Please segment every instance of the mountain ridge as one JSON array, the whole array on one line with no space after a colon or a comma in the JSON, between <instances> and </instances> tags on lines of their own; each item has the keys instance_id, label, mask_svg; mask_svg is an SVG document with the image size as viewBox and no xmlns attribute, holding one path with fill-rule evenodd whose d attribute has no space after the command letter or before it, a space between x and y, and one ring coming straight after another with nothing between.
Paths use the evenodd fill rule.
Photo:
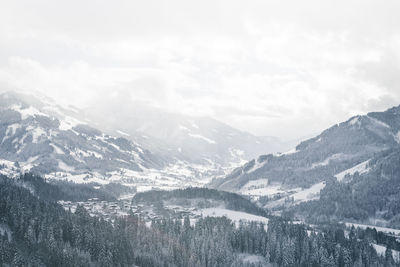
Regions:
<instances>
[{"instance_id":1,"label":"mountain ridge","mask_svg":"<svg viewBox=\"0 0 400 267\"><path fill-rule=\"evenodd\" d=\"M267 179L272 182L279 182L286 186L293 187L299 186L303 187L307 187L324 180L334 179L336 175L373 157L375 153L399 146L399 141L398 137L400 129L400 106L389 109L384 112L371 112L366 115L359 116L355 116L341 123L335 125L325 130L318 135L300 143L291 151L285 153L261 155L256 159L250 161L233 171L223 179L214 179L210 186L216 188L228 190L238 190L251 180L263 179Z\"/></svg>"}]
</instances>

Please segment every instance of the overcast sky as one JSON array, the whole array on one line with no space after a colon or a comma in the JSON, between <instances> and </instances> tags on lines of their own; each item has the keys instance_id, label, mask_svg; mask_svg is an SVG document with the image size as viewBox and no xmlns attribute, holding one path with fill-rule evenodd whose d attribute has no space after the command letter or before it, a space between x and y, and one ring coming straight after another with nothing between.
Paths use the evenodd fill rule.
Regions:
<instances>
[{"instance_id":1,"label":"overcast sky","mask_svg":"<svg viewBox=\"0 0 400 267\"><path fill-rule=\"evenodd\" d=\"M209 0L194 1L156 0L98 1L14 0L0 2L0 90L12 89L41 92L54 98L58 101L84 107L104 103L111 98L121 98L121 105L129 105L136 101L180 113L213 117L240 129L259 135L269 135L292 138L316 132L356 114L385 109L400 104L400 0L373 1L369 0L325 1L261 1Z\"/></svg>"}]
</instances>

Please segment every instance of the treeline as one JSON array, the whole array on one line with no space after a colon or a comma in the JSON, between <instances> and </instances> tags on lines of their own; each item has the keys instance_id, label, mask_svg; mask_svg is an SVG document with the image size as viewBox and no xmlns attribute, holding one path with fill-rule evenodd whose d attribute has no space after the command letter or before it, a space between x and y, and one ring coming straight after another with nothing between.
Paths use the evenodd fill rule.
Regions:
<instances>
[{"instance_id":1,"label":"treeline","mask_svg":"<svg viewBox=\"0 0 400 267\"><path fill-rule=\"evenodd\" d=\"M347 239L342 230L330 228L310 234L303 225L297 225L275 218L270 219L267 232L264 225L257 223L241 223L237 226L226 218L202 218L193 224L187 217L183 220L164 219L151 222L151 226L146 226L145 222L132 214L124 218L116 219L113 223L107 222L100 218L91 217L82 206L78 206L75 213L66 212L60 205L33 196L27 189L16 185L15 180L0 177L0 227L6 227L11 233L11 238L4 234L0 239L0 266L173 266L257 266L257 264L245 263L238 257L238 253L257 254L275 266L336 266L340 267L355 266L397 266L389 249L384 257L379 257L367 239L361 240L351 233Z\"/></svg>"},{"instance_id":2,"label":"treeline","mask_svg":"<svg viewBox=\"0 0 400 267\"><path fill-rule=\"evenodd\" d=\"M267 212L263 209L259 207L248 199L244 197L234 193L223 191L219 191L214 189L193 187L188 187L190 188L171 190L173 191L150 191L138 193L132 198L132 203L136 204L141 203L157 203L174 198L193 199L200 198L210 200L218 200L223 201L228 209L239 211L243 211L248 213L263 216L267 216Z\"/></svg>"},{"instance_id":3,"label":"treeline","mask_svg":"<svg viewBox=\"0 0 400 267\"><path fill-rule=\"evenodd\" d=\"M91 198L98 198L99 200L114 201L122 194L137 192L135 188L131 188L118 184L113 183L102 185L90 183L91 184L78 184L66 181L56 181L58 180L47 182L41 176L30 173L26 173L17 178L17 184L18 184L30 190L35 195L43 200L52 201L64 200L67 201L86 201Z\"/></svg>"},{"instance_id":4,"label":"treeline","mask_svg":"<svg viewBox=\"0 0 400 267\"><path fill-rule=\"evenodd\" d=\"M355 229L352 226L352 232L356 234L357 238L363 240L367 240L371 242L385 246L397 251L400 251L400 240L393 236L376 230L376 228L369 228L369 227L364 230L359 228Z\"/></svg>"},{"instance_id":5,"label":"treeline","mask_svg":"<svg viewBox=\"0 0 400 267\"><path fill-rule=\"evenodd\" d=\"M371 217L375 217L379 212L381 219L388 220L390 227L400 227L400 161L400 149L394 149L379 154L373 159L369 163L371 170L367 173L361 175L357 172L353 175L345 177L343 182L333 181L328 181L325 188L320 193L320 199L316 201L312 201L301 204L293 210L299 213L313 223L323 223L331 221L340 221L346 219L361 221L366 220Z\"/></svg>"}]
</instances>

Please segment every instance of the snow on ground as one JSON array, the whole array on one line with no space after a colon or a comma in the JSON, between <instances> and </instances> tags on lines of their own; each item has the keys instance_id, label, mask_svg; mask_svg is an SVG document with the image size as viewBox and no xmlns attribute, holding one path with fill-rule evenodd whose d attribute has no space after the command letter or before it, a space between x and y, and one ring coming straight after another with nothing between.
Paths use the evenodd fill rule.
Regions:
<instances>
[{"instance_id":1,"label":"snow on ground","mask_svg":"<svg viewBox=\"0 0 400 267\"><path fill-rule=\"evenodd\" d=\"M337 174L335 176L339 182L340 181L344 179L343 178L347 175L352 175L356 173L357 172L360 174L366 173L369 171L369 167L368 169L367 166L370 160L367 160L351 168Z\"/></svg>"},{"instance_id":2,"label":"snow on ground","mask_svg":"<svg viewBox=\"0 0 400 267\"><path fill-rule=\"evenodd\" d=\"M129 193L131 194L126 194L122 195L117 199L119 200L124 200L131 201L133 197L134 197L136 193Z\"/></svg>"},{"instance_id":3,"label":"snow on ground","mask_svg":"<svg viewBox=\"0 0 400 267\"><path fill-rule=\"evenodd\" d=\"M250 189L245 191L241 191L241 194L245 195L254 196L270 196L282 193L286 192L285 191L281 189L281 185L274 185L272 184L263 188L258 188Z\"/></svg>"},{"instance_id":4,"label":"snow on ground","mask_svg":"<svg viewBox=\"0 0 400 267\"><path fill-rule=\"evenodd\" d=\"M244 195L257 196L269 196L281 193L284 193L285 191L281 189L281 185L279 184L269 184L268 179L256 179L258 180L253 180L248 182L241 188L240 193Z\"/></svg>"},{"instance_id":5,"label":"snow on ground","mask_svg":"<svg viewBox=\"0 0 400 267\"><path fill-rule=\"evenodd\" d=\"M87 153L89 153L89 155L99 159L103 159L103 155L102 155L99 153L95 151L88 150Z\"/></svg>"},{"instance_id":6,"label":"snow on ground","mask_svg":"<svg viewBox=\"0 0 400 267\"><path fill-rule=\"evenodd\" d=\"M145 185L143 186L137 186L137 192L144 192L149 191L155 188L153 186Z\"/></svg>"},{"instance_id":7,"label":"snow on ground","mask_svg":"<svg viewBox=\"0 0 400 267\"><path fill-rule=\"evenodd\" d=\"M0 159L0 165L5 165L3 166L7 168L11 168L13 167L15 163L14 162L3 159Z\"/></svg>"},{"instance_id":8,"label":"snow on ground","mask_svg":"<svg viewBox=\"0 0 400 267\"><path fill-rule=\"evenodd\" d=\"M376 251L378 255L383 256L385 256L386 248L385 246L380 245L376 244L372 244L372 245ZM395 250L392 250L393 259L396 261L399 261L400 259L400 252Z\"/></svg>"},{"instance_id":9,"label":"snow on ground","mask_svg":"<svg viewBox=\"0 0 400 267\"><path fill-rule=\"evenodd\" d=\"M109 172L106 180L112 182L121 182L125 185L130 186L136 186L139 191L146 191L154 189L161 189L168 190L190 186L202 186L211 181L212 177L219 175L219 169L216 173L217 167L212 161L209 165L199 164L189 164L182 161L178 161L173 164L171 164L162 169L148 169L143 166L139 165L142 171L138 171L122 168L117 171Z\"/></svg>"},{"instance_id":10,"label":"snow on ground","mask_svg":"<svg viewBox=\"0 0 400 267\"><path fill-rule=\"evenodd\" d=\"M400 236L400 229L396 229L383 227L377 227L377 226L361 224L353 223L346 222L345 225L348 227L352 227L353 225L356 229L358 227L362 229L370 228L374 228L378 231L390 234L394 234L395 235Z\"/></svg>"},{"instance_id":11,"label":"snow on ground","mask_svg":"<svg viewBox=\"0 0 400 267\"><path fill-rule=\"evenodd\" d=\"M267 162L268 161L261 162L261 163L256 160L254 166L246 172L249 173L251 173L264 166Z\"/></svg>"},{"instance_id":12,"label":"snow on ground","mask_svg":"<svg viewBox=\"0 0 400 267\"><path fill-rule=\"evenodd\" d=\"M107 184L111 182L109 180L105 180L103 176L97 173L93 174L86 174L88 173L80 174L72 174L68 172L55 172L57 173L47 174L43 176L47 179L49 179L60 180L72 182L80 184L92 183L105 184Z\"/></svg>"},{"instance_id":13,"label":"snow on ground","mask_svg":"<svg viewBox=\"0 0 400 267\"><path fill-rule=\"evenodd\" d=\"M0 174L4 175L8 177L14 177L18 176L18 171L16 166L15 168L15 164L14 162L2 159L0 159L0 164L1 168L0 169Z\"/></svg>"},{"instance_id":14,"label":"snow on ground","mask_svg":"<svg viewBox=\"0 0 400 267\"><path fill-rule=\"evenodd\" d=\"M311 165L311 169L313 169L317 167L326 166L330 164L330 161L336 161L340 160L345 159L347 158L345 154L341 153L336 153L338 154L333 154L333 155L320 162L316 163L314 163Z\"/></svg>"},{"instance_id":15,"label":"snow on ground","mask_svg":"<svg viewBox=\"0 0 400 267\"><path fill-rule=\"evenodd\" d=\"M317 199L319 198L319 194L321 190L325 187L326 183L325 182L321 182L314 185L309 188L303 190L293 194L289 197L293 197L295 202L300 202L312 200Z\"/></svg>"},{"instance_id":16,"label":"snow on ground","mask_svg":"<svg viewBox=\"0 0 400 267\"><path fill-rule=\"evenodd\" d=\"M52 146L54 150L55 153L58 154L65 154L63 150L59 147L51 143L50 142L50 146Z\"/></svg>"},{"instance_id":17,"label":"snow on ground","mask_svg":"<svg viewBox=\"0 0 400 267\"><path fill-rule=\"evenodd\" d=\"M123 150L117 145L111 142L106 141L106 143L117 150L117 151L124 152L124 150Z\"/></svg>"},{"instance_id":18,"label":"snow on ground","mask_svg":"<svg viewBox=\"0 0 400 267\"><path fill-rule=\"evenodd\" d=\"M257 187L264 186L268 186L269 182L268 183L268 179L259 179L255 180L251 180L244 185L241 189L242 190L246 190Z\"/></svg>"},{"instance_id":19,"label":"snow on ground","mask_svg":"<svg viewBox=\"0 0 400 267\"><path fill-rule=\"evenodd\" d=\"M298 152L296 148L294 148L290 150L282 153L279 155L287 155L294 154Z\"/></svg>"},{"instance_id":20,"label":"snow on ground","mask_svg":"<svg viewBox=\"0 0 400 267\"><path fill-rule=\"evenodd\" d=\"M20 124L14 123L15 124L8 125L6 132L6 136L13 136L16 132L17 129L20 128Z\"/></svg>"},{"instance_id":21,"label":"snow on ground","mask_svg":"<svg viewBox=\"0 0 400 267\"><path fill-rule=\"evenodd\" d=\"M222 166L210 160L201 164L192 164L182 161L178 161L161 169L149 169L139 164L140 170L133 168L127 169L123 168L105 173L99 173L77 169L66 161L58 159L58 165L59 171L46 174L43 176L48 179L72 181L76 183L89 183L93 182L103 184L112 182L119 183L129 186L137 186L139 191L158 190L170 190L189 186L196 187L201 187L210 182L212 178L224 176L241 163L232 164L232 166ZM34 165L34 160L27 162L20 162L20 167L16 167L13 162L4 161L4 168L0 168L0 173L12 177L18 176L19 173L29 171ZM93 157L100 158L103 156L97 151L75 149L70 154L76 161L83 162L83 157ZM51 144L54 154L61 154L68 153L63 151L64 147L56 144ZM106 139L106 136L95 136L99 139Z\"/></svg>"},{"instance_id":22,"label":"snow on ground","mask_svg":"<svg viewBox=\"0 0 400 267\"><path fill-rule=\"evenodd\" d=\"M22 120L24 120L28 118L28 117L35 116L44 116L48 117L48 115L44 113L41 112L35 108L31 106L27 108L22 109L21 105L15 105L11 107L11 109L20 113L21 115Z\"/></svg>"},{"instance_id":23,"label":"snow on ground","mask_svg":"<svg viewBox=\"0 0 400 267\"><path fill-rule=\"evenodd\" d=\"M304 189L300 188L295 188L290 190L295 192L277 200L267 203L265 207L270 208L276 207L279 206L284 206L286 202L287 199L293 199L293 202L288 202L294 204L298 204L302 202L319 199L320 193L320 192L326 185L325 181L315 184L309 188Z\"/></svg>"},{"instance_id":24,"label":"snow on ground","mask_svg":"<svg viewBox=\"0 0 400 267\"><path fill-rule=\"evenodd\" d=\"M65 131L69 130L76 126L80 124L87 124L83 122L78 120L78 119L68 116L67 116L62 119L58 120L60 121L59 129Z\"/></svg>"},{"instance_id":25,"label":"snow on ground","mask_svg":"<svg viewBox=\"0 0 400 267\"><path fill-rule=\"evenodd\" d=\"M58 160L58 168L67 172L71 172L75 170L74 167L68 165L64 162L62 160Z\"/></svg>"},{"instance_id":26,"label":"snow on ground","mask_svg":"<svg viewBox=\"0 0 400 267\"><path fill-rule=\"evenodd\" d=\"M27 172L31 170L35 165L34 162L40 157L38 156L33 156L35 157L31 157L25 162L20 162L20 165L22 172Z\"/></svg>"},{"instance_id":27,"label":"snow on ground","mask_svg":"<svg viewBox=\"0 0 400 267\"><path fill-rule=\"evenodd\" d=\"M32 143L38 143L38 141L40 137L40 136L48 134L46 132L46 131L39 127L37 127L33 129L30 129L29 127L26 129L31 131L32 139Z\"/></svg>"},{"instance_id":28,"label":"snow on ground","mask_svg":"<svg viewBox=\"0 0 400 267\"><path fill-rule=\"evenodd\" d=\"M229 152L232 157L240 157L244 155L244 151L239 149L233 148L229 148Z\"/></svg>"},{"instance_id":29,"label":"snow on ground","mask_svg":"<svg viewBox=\"0 0 400 267\"><path fill-rule=\"evenodd\" d=\"M395 136L394 134L394 138L396 142L400 144L400 132L399 130Z\"/></svg>"},{"instance_id":30,"label":"snow on ground","mask_svg":"<svg viewBox=\"0 0 400 267\"><path fill-rule=\"evenodd\" d=\"M243 263L249 264L253 264L257 266L273 266L269 263L268 263L265 257L258 255L248 254L242 253L238 255L238 256Z\"/></svg>"},{"instance_id":31,"label":"snow on ground","mask_svg":"<svg viewBox=\"0 0 400 267\"><path fill-rule=\"evenodd\" d=\"M386 128L390 128L390 126L385 123L381 121L371 117L367 115L366 117L370 119L372 121L381 126Z\"/></svg>"},{"instance_id":32,"label":"snow on ground","mask_svg":"<svg viewBox=\"0 0 400 267\"><path fill-rule=\"evenodd\" d=\"M203 140L211 144L215 144L217 143L213 140L201 135L197 134L193 134L189 133L188 135L193 138L195 138Z\"/></svg>"},{"instance_id":33,"label":"snow on ground","mask_svg":"<svg viewBox=\"0 0 400 267\"><path fill-rule=\"evenodd\" d=\"M116 132L122 135L126 136L130 136L131 135L127 133L120 130L116 130Z\"/></svg>"},{"instance_id":34,"label":"snow on ground","mask_svg":"<svg viewBox=\"0 0 400 267\"><path fill-rule=\"evenodd\" d=\"M254 221L258 222L266 224L265 225L265 230L268 230L266 229L269 219L264 217L251 214L244 212L238 211L234 211L223 208L207 208L197 211L193 212L198 215L202 215L204 217L226 217L234 222L238 226L240 221L248 221L246 222Z\"/></svg>"},{"instance_id":35,"label":"snow on ground","mask_svg":"<svg viewBox=\"0 0 400 267\"><path fill-rule=\"evenodd\" d=\"M350 121L349 122L350 126L351 125L359 124L359 116L357 116Z\"/></svg>"}]
</instances>

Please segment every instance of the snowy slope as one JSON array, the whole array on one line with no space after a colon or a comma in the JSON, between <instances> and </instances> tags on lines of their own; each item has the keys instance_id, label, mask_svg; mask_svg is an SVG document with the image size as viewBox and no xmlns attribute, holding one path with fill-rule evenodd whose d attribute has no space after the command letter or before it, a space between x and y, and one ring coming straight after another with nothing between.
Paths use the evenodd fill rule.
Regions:
<instances>
[{"instance_id":1,"label":"snowy slope","mask_svg":"<svg viewBox=\"0 0 400 267\"><path fill-rule=\"evenodd\" d=\"M267 208L274 208L283 206L287 206L296 205L303 202L314 200L318 200L320 196L320 191L327 185L324 181L319 183L315 184L308 188L297 188L290 190L286 190L280 187L280 193L282 197L277 200L273 200L269 202L264 206Z\"/></svg>"},{"instance_id":2,"label":"snowy slope","mask_svg":"<svg viewBox=\"0 0 400 267\"><path fill-rule=\"evenodd\" d=\"M385 253L387 248L384 246L376 244L372 244L372 245L376 251L379 256L385 256ZM392 250L392 254L393 258L396 262L400 261L400 252L395 250Z\"/></svg>"},{"instance_id":3,"label":"snowy slope","mask_svg":"<svg viewBox=\"0 0 400 267\"><path fill-rule=\"evenodd\" d=\"M164 179L172 179L188 177L197 177L200 170L195 167L191 168L183 164L169 162L159 155L152 153L137 143L133 142L122 137L108 135L90 126L87 121L79 118L79 114L76 110L58 106L48 100L44 100L31 96L9 92L0 95L0 173L11 176L23 172L33 171L44 175L48 178L65 179L77 182L90 182L107 183L111 181L122 181L133 184L137 181L157 186L161 183L155 179L151 181L143 181L157 177ZM169 182L177 185L179 181Z\"/></svg>"},{"instance_id":4,"label":"snowy slope","mask_svg":"<svg viewBox=\"0 0 400 267\"><path fill-rule=\"evenodd\" d=\"M243 131L238 130L214 119L206 117L196 117L170 112L140 103L134 103L129 107L120 107L117 102L113 104L85 111L91 121L95 122L98 128L110 134L120 135L122 130L124 136L141 144L151 151L191 164L198 164L207 165L212 161L216 168L228 168L237 167L260 154L289 150L290 145L273 137L258 137ZM118 118L111 115L118 112ZM119 110L112 109L115 105Z\"/></svg>"},{"instance_id":5,"label":"snowy slope","mask_svg":"<svg viewBox=\"0 0 400 267\"><path fill-rule=\"evenodd\" d=\"M335 175L338 181L342 181L345 176L348 175L352 175L356 173L357 171L360 175L361 174L368 172L369 170L367 166L368 166L369 160L367 160L353 167L339 173Z\"/></svg>"},{"instance_id":6,"label":"snowy slope","mask_svg":"<svg viewBox=\"0 0 400 267\"><path fill-rule=\"evenodd\" d=\"M250 161L238 168L222 179L214 179L209 186L217 189L261 195L262 190L254 190L250 192L245 190L245 185L254 180L267 179L270 184L280 184L289 190L300 187L307 188L322 182L336 179L341 182L346 175L352 175L356 173L365 174L369 172L369 163L371 158L378 156L383 152L399 148L397 135L400 130L400 107L396 107L383 112L370 113L364 116L356 116L342 123L335 125L313 138L302 142L293 149L285 153L267 154Z\"/></svg>"},{"instance_id":7,"label":"snowy slope","mask_svg":"<svg viewBox=\"0 0 400 267\"><path fill-rule=\"evenodd\" d=\"M149 147L158 146L163 147L159 140L142 134L130 133L118 128L113 130L114 134L107 134L94 127L95 123L85 118L84 113L76 108L58 106L54 101L42 97L8 92L0 95L0 173L12 176L24 172L32 171L43 175L47 178L68 180L81 183L99 183L120 182L128 185L137 186L139 190L146 190L159 188L170 189L179 188L187 186L202 186L209 182L211 178L225 175L243 162L243 151L232 149L227 152L233 160L226 164L219 163L210 158L204 157L202 161L180 160L168 149L156 152L150 151ZM216 145L214 140L196 132L202 126L190 121L185 124L188 132L192 135L191 139L201 142L201 146ZM182 146L181 150L182 154L186 148Z\"/></svg>"},{"instance_id":8,"label":"snowy slope","mask_svg":"<svg viewBox=\"0 0 400 267\"><path fill-rule=\"evenodd\" d=\"M253 221L259 222L265 224L266 228L268 223L268 218L251 214L245 212L235 211L223 208L207 208L195 212L196 214L201 215L204 217L226 217L234 222L238 225L240 221L248 222Z\"/></svg>"}]
</instances>

